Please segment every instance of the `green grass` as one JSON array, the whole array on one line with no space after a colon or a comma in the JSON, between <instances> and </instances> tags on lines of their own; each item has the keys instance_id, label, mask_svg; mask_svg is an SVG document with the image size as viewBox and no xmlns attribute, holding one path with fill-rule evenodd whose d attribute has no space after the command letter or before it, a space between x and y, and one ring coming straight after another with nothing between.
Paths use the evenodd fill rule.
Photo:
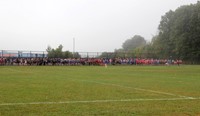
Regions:
<instances>
[{"instance_id":1,"label":"green grass","mask_svg":"<svg viewBox=\"0 0 200 116\"><path fill-rule=\"evenodd\" d=\"M0 66L0 115L7 115L11 116L16 115L60 115L110 115L114 116L129 115L172 115L176 116L193 115L200 115L200 66L183 65L179 67L177 66L108 66L108 68L101 66ZM59 103L61 102L68 102L66 103ZM98 100L104 100L102 101L96 101ZM16 104L18 103L24 103L22 104ZM177 100L172 100L174 98Z\"/></svg>"}]
</instances>

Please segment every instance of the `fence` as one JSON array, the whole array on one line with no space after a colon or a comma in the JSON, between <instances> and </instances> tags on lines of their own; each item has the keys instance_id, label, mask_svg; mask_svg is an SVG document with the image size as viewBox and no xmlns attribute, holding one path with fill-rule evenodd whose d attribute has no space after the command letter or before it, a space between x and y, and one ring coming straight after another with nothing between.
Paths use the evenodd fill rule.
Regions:
<instances>
[{"instance_id":1,"label":"fence","mask_svg":"<svg viewBox=\"0 0 200 116\"><path fill-rule=\"evenodd\" d=\"M0 50L0 57L5 57L20 58L34 58L38 57L39 58L47 57L48 55L49 54L45 51L25 51L9 50ZM102 54L102 52L77 52L74 54L78 53L81 57L82 58L96 58L101 56Z\"/></svg>"},{"instance_id":2,"label":"fence","mask_svg":"<svg viewBox=\"0 0 200 116\"><path fill-rule=\"evenodd\" d=\"M0 50L0 57L10 57L23 58L24 57L25 58L29 57L28 58L32 57L30 58L35 57L42 57L40 58L45 57L47 57L47 52L43 51L23 51L9 50Z\"/></svg>"},{"instance_id":3,"label":"fence","mask_svg":"<svg viewBox=\"0 0 200 116\"><path fill-rule=\"evenodd\" d=\"M10 50L0 50L0 57L5 57L20 58L43 58L48 57L48 53L45 51L26 51ZM102 57L107 58L122 57L134 57L134 54L130 53L120 52L78 52L74 53L74 56L78 56L76 54L82 58L97 58L101 57L102 59Z\"/></svg>"},{"instance_id":4,"label":"fence","mask_svg":"<svg viewBox=\"0 0 200 116\"><path fill-rule=\"evenodd\" d=\"M160 58L153 55L155 54L149 53L139 53L141 54L130 52L76 52L74 53L70 53L74 56L68 56L65 58L71 58L69 57L76 58L107 58L136 58L134 57L141 58ZM45 51L25 51L9 50L0 50L0 57L4 57L21 58L43 58L48 57L48 53ZM171 59L172 57L171 55L170 57L166 57L167 59Z\"/></svg>"}]
</instances>

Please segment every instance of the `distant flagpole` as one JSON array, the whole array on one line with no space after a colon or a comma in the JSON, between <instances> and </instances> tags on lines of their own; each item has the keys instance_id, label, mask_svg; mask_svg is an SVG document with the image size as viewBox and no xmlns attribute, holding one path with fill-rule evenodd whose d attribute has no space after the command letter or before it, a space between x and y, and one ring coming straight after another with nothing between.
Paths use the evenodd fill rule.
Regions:
<instances>
[{"instance_id":1,"label":"distant flagpole","mask_svg":"<svg viewBox=\"0 0 200 116\"><path fill-rule=\"evenodd\" d=\"M73 56L74 58L75 50L75 38L73 38Z\"/></svg>"}]
</instances>

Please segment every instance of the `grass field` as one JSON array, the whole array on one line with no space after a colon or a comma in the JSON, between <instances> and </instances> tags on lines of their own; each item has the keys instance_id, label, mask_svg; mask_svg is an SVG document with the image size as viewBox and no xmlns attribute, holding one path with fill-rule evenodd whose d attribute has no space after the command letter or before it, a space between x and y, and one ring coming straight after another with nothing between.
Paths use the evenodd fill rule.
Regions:
<instances>
[{"instance_id":1,"label":"grass field","mask_svg":"<svg viewBox=\"0 0 200 116\"><path fill-rule=\"evenodd\" d=\"M177 116L200 115L200 66L195 66L183 65L179 67L177 66L109 66L106 68L102 66L0 66L0 115L4 116L5 115L13 116L20 115L66 115L110 115L114 116L129 115L168 115Z\"/></svg>"}]
</instances>

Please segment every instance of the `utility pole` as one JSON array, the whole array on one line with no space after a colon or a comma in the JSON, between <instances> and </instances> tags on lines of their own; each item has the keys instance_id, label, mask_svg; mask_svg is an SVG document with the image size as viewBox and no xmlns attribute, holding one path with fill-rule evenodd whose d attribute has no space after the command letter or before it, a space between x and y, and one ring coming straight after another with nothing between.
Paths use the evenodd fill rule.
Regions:
<instances>
[{"instance_id":1,"label":"utility pole","mask_svg":"<svg viewBox=\"0 0 200 116\"><path fill-rule=\"evenodd\" d=\"M75 38L73 38L73 56L74 58L75 50Z\"/></svg>"}]
</instances>

